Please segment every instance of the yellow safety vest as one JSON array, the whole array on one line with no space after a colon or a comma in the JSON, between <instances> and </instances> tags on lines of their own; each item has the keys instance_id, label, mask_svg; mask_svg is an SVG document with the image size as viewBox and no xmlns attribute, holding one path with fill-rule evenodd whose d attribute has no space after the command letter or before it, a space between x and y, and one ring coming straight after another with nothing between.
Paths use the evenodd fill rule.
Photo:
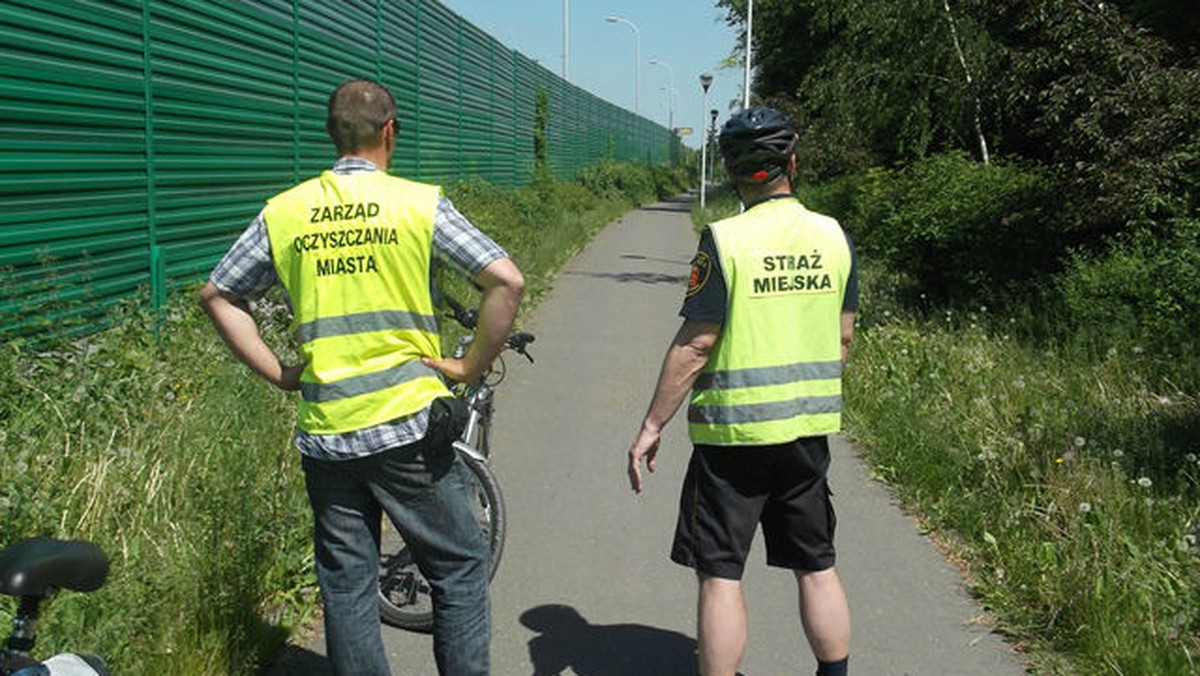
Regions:
<instances>
[{"instance_id":1,"label":"yellow safety vest","mask_svg":"<svg viewBox=\"0 0 1200 676\"><path fill-rule=\"evenodd\" d=\"M850 249L838 221L806 210L797 200L789 198L766 201L737 216L714 223L710 228L728 289L728 306L725 321L708 362L693 387L688 413L690 438L696 443L720 445L764 445L788 442L800 437L822 435L839 431L841 420L841 313L844 291L851 267Z\"/></svg>"},{"instance_id":2,"label":"yellow safety vest","mask_svg":"<svg viewBox=\"0 0 1200 676\"><path fill-rule=\"evenodd\" d=\"M333 434L363 429L421 411L435 399L450 394L438 376L419 361L422 356L440 358L441 343L430 291L430 265L433 225L441 188L393 177L381 171L338 175L328 171L270 199L264 212L275 268L293 303L295 335L307 365L301 377L300 429L310 434Z\"/></svg>"}]
</instances>

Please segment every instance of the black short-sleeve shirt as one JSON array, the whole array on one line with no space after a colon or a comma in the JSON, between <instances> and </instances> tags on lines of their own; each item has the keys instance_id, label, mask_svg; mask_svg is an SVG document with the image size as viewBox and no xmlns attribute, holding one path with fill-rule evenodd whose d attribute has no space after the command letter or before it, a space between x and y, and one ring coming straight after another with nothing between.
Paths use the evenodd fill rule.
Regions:
<instances>
[{"instance_id":1,"label":"black short-sleeve shirt","mask_svg":"<svg viewBox=\"0 0 1200 676\"><path fill-rule=\"evenodd\" d=\"M685 298L679 314L684 318L696 321L723 323L727 313L727 285L711 232L707 227L701 233L697 251L692 261L692 270ZM853 244L848 233L845 238L850 251L851 265L850 273L847 279L842 312L856 312L858 307L858 295L857 262Z\"/></svg>"}]
</instances>

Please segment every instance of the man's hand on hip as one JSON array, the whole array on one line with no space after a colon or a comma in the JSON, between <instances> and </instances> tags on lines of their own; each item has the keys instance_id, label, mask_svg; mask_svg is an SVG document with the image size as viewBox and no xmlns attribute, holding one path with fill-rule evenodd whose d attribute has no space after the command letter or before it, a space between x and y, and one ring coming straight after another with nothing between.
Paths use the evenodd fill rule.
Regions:
<instances>
[{"instance_id":1,"label":"man's hand on hip","mask_svg":"<svg viewBox=\"0 0 1200 676\"><path fill-rule=\"evenodd\" d=\"M422 356L421 361L426 366L436 370L453 381L471 384L476 382L482 377L483 369L469 365L467 359L460 359L448 358L439 360Z\"/></svg>"}]
</instances>

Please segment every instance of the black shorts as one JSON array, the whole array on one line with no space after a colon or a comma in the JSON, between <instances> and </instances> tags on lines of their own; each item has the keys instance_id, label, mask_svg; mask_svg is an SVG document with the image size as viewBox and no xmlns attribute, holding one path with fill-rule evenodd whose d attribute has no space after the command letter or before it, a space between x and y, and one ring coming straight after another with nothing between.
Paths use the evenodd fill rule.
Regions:
<instances>
[{"instance_id":1,"label":"black shorts","mask_svg":"<svg viewBox=\"0 0 1200 676\"><path fill-rule=\"evenodd\" d=\"M758 524L763 526L768 565L798 570L817 571L833 567L835 560L833 541L836 521L826 477L829 460L827 437L804 437L790 443L770 446L718 446L696 445L684 481L671 559L708 576L739 580Z\"/></svg>"}]
</instances>

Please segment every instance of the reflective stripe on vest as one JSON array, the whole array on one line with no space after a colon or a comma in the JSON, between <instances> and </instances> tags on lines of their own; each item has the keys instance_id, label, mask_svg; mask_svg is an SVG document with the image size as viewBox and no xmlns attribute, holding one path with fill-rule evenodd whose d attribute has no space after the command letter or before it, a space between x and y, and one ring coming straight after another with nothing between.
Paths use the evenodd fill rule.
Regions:
<instances>
[{"instance_id":1,"label":"reflective stripe on vest","mask_svg":"<svg viewBox=\"0 0 1200 676\"><path fill-rule=\"evenodd\" d=\"M438 375L419 361L422 356L440 358L441 343L429 287L433 224L440 188L404 180L378 172L343 174L327 172L271 199L264 212L275 267L291 300L295 317L295 335L307 365L301 377L300 429L313 434L334 434L362 429L417 413L448 392Z\"/></svg>"},{"instance_id":2,"label":"reflective stripe on vest","mask_svg":"<svg viewBox=\"0 0 1200 676\"><path fill-rule=\"evenodd\" d=\"M378 311L350 315L320 318L299 325L294 332L298 342L305 343L317 339L350 334L393 329L414 329L435 333L439 331L436 316L400 311Z\"/></svg>"},{"instance_id":3,"label":"reflective stripe on vest","mask_svg":"<svg viewBox=\"0 0 1200 676\"><path fill-rule=\"evenodd\" d=\"M805 210L795 199L779 199L760 204L742 214L710 226L729 293L728 309L720 337L705 368L695 382L688 411L689 429L693 442L720 445L762 445L788 442L799 437L826 434L840 430L841 394L841 304L850 267L849 249L837 221Z\"/></svg>"}]
</instances>

